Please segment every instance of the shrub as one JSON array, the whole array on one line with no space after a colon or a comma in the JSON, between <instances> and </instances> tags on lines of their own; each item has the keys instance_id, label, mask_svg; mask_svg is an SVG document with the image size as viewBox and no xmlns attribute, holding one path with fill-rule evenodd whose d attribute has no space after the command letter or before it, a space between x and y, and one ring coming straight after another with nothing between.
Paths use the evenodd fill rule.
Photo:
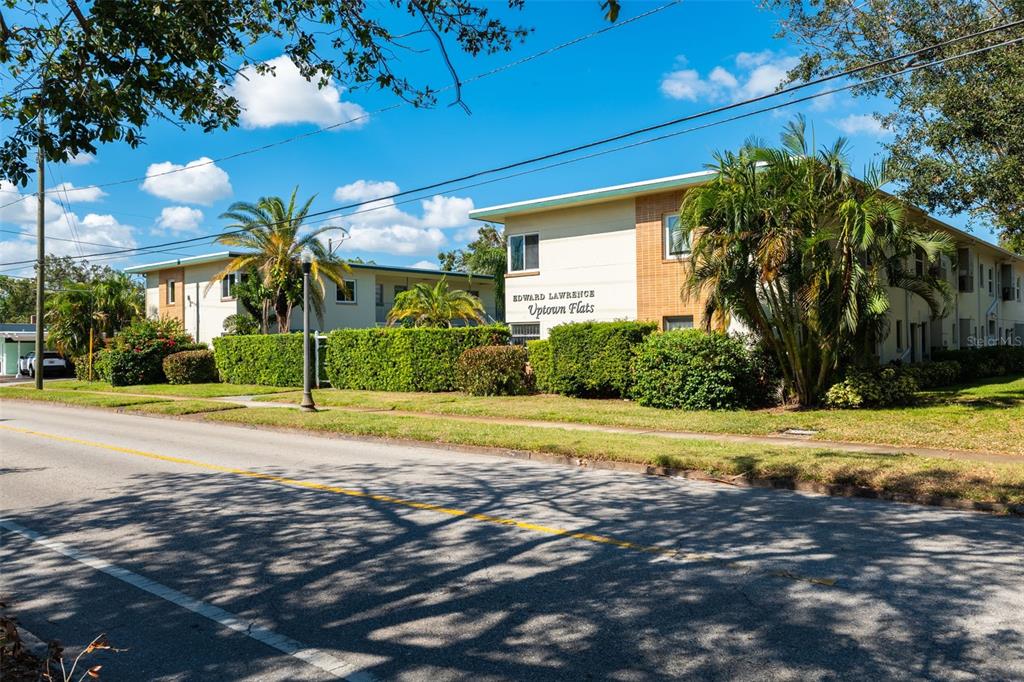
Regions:
<instances>
[{"instance_id":1,"label":"shrub","mask_svg":"<svg viewBox=\"0 0 1024 682\"><path fill-rule=\"evenodd\" d=\"M969 380L999 376L1010 374L1024 373L1024 346L1002 345L952 350L938 351L933 354L933 361L956 361L962 366L962 379Z\"/></svg>"},{"instance_id":2,"label":"shrub","mask_svg":"<svg viewBox=\"0 0 1024 682\"><path fill-rule=\"evenodd\" d=\"M455 370L457 361L465 350L476 347L507 344L510 336L507 327L496 325L483 326L444 328L383 328L334 330L328 335L326 353L326 374L334 388L395 391L451 391L456 389Z\"/></svg>"},{"instance_id":3,"label":"shrub","mask_svg":"<svg viewBox=\"0 0 1024 682\"><path fill-rule=\"evenodd\" d=\"M240 384L253 384L273 386L303 386L303 345L301 333L285 334L251 335L232 335L216 337L213 342L215 363L221 379L227 383Z\"/></svg>"},{"instance_id":4,"label":"shrub","mask_svg":"<svg viewBox=\"0 0 1024 682\"><path fill-rule=\"evenodd\" d=\"M556 392L566 395L581 397L629 397L631 385L631 365L636 349L656 327L655 323L622 321L618 322L589 322L558 325L550 331L549 338L552 365L551 386Z\"/></svg>"},{"instance_id":5,"label":"shrub","mask_svg":"<svg viewBox=\"0 0 1024 682\"><path fill-rule=\"evenodd\" d=\"M169 384L218 383L219 378L213 351L207 350L180 351L167 356L163 360L163 370Z\"/></svg>"},{"instance_id":6,"label":"shrub","mask_svg":"<svg viewBox=\"0 0 1024 682\"><path fill-rule=\"evenodd\" d=\"M260 333L260 322L247 312L231 314L225 318L223 322L223 327L225 334L234 335L255 335Z\"/></svg>"},{"instance_id":7,"label":"shrub","mask_svg":"<svg viewBox=\"0 0 1024 682\"><path fill-rule=\"evenodd\" d=\"M694 329L689 329L649 335L639 349L634 364L634 378L633 395L639 404L659 408L706 409L736 409L754 404L759 396L759 378L752 353L742 341L720 333L710 333Z\"/></svg>"},{"instance_id":8,"label":"shrub","mask_svg":"<svg viewBox=\"0 0 1024 682\"><path fill-rule=\"evenodd\" d=\"M531 392L531 378L527 371L527 349L521 346L497 345L499 346L484 346L468 349L461 354L456 365L456 386L462 391L474 396L523 395Z\"/></svg>"},{"instance_id":9,"label":"shrub","mask_svg":"<svg viewBox=\"0 0 1024 682\"><path fill-rule=\"evenodd\" d=\"M915 399L915 394L919 389L917 382L912 376L893 367L887 367L876 371L864 370L853 370L848 373L846 378L831 387L826 394L826 403L829 407L852 409L866 407L886 407L912 404Z\"/></svg>"},{"instance_id":10,"label":"shrub","mask_svg":"<svg viewBox=\"0 0 1024 682\"><path fill-rule=\"evenodd\" d=\"M899 368L901 373L911 377L917 382L919 389L923 390L947 387L956 383L961 379L962 369L960 363L954 360L943 360L903 366Z\"/></svg>"},{"instance_id":11,"label":"shrub","mask_svg":"<svg viewBox=\"0 0 1024 682\"><path fill-rule=\"evenodd\" d=\"M72 358L72 363L74 370L76 379L83 381L89 381L90 377L89 373L90 369L89 357L88 353ZM93 354L92 380L99 378L95 365L98 354L97 352Z\"/></svg>"},{"instance_id":12,"label":"shrub","mask_svg":"<svg viewBox=\"0 0 1024 682\"><path fill-rule=\"evenodd\" d=\"M166 382L163 370L163 359L168 355L184 350L192 350L206 346L194 343L191 336L185 332L180 321L172 319L158 320L143 319L125 328L109 341L108 347L98 352L94 362L94 371L100 379L114 386L118 386Z\"/></svg>"},{"instance_id":13,"label":"shrub","mask_svg":"<svg viewBox=\"0 0 1024 682\"><path fill-rule=\"evenodd\" d=\"M537 391L544 393L550 393L554 392L552 373L552 362L550 341L546 340L533 340L526 343L529 367L533 378L533 384Z\"/></svg>"}]
</instances>

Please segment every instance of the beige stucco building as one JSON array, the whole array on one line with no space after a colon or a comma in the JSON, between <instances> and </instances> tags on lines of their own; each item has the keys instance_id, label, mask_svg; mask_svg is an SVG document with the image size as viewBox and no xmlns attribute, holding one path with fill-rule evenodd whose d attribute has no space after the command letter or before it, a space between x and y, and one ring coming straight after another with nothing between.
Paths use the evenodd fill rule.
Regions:
<instances>
[{"instance_id":1,"label":"beige stucco building","mask_svg":"<svg viewBox=\"0 0 1024 682\"><path fill-rule=\"evenodd\" d=\"M224 320L230 315L245 311L233 294L234 276L210 287L212 280L238 252L227 251L125 268L127 273L146 275L146 315L151 318L173 318L181 320L186 330L198 341L209 343L215 337L224 333ZM324 280L326 290L323 325L311 314L311 323L318 332L341 328L364 328L384 325L386 316L394 302L395 295L419 283L432 284L446 276L452 289L464 289L480 297L489 318L495 317L495 290L493 278L483 275L469 276L464 273L370 264L350 263L351 272L346 278L347 291L340 290L332 281ZM301 327L301 314L294 314L291 320L293 330Z\"/></svg>"},{"instance_id":2,"label":"beige stucco building","mask_svg":"<svg viewBox=\"0 0 1024 682\"><path fill-rule=\"evenodd\" d=\"M505 316L516 340L546 337L551 327L567 321L654 320L663 330L701 325L704 302L681 297L689 248L673 236L679 206L686 189L714 177L711 170L482 208L469 214L473 219L503 224L509 243L509 263L505 293ZM876 350L882 363L897 359L916 361L929 357L934 349L954 349L969 345L1024 341L1024 260L1019 256L915 210L915 218L952 235L958 247L957 259L944 258L939 270L957 294L949 316L932 321L926 302L901 290L892 289L890 333Z\"/></svg>"}]
</instances>

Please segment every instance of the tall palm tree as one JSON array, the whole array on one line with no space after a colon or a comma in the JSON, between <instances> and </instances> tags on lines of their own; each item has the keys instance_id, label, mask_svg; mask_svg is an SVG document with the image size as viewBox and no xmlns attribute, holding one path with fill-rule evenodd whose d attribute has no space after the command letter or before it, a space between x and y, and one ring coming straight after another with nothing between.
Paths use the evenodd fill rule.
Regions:
<instances>
[{"instance_id":1,"label":"tall palm tree","mask_svg":"<svg viewBox=\"0 0 1024 682\"><path fill-rule=\"evenodd\" d=\"M280 333L290 330L290 317L293 306L301 303L302 274L300 261L302 252L308 249L312 255L311 281L315 284L311 292L311 305L319 320L323 320L325 287L323 279L328 279L344 290L344 275L351 271L345 263L328 252L318 237L322 234L339 228L328 226L303 232L302 226L315 195L300 206L296 203L297 186L286 203L281 197L262 197L256 203L236 202L220 217L234 221L216 241L224 245L245 249L247 253L232 258L225 268L211 279L207 289L219 283L222 279L235 272L257 272L268 292Z\"/></svg>"},{"instance_id":2,"label":"tall palm tree","mask_svg":"<svg viewBox=\"0 0 1024 682\"><path fill-rule=\"evenodd\" d=\"M737 152L719 153L710 168L718 173L712 181L686 192L680 210L681 232L693 245L684 296L705 296L705 325L723 325L733 316L755 331L778 359L786 388L802 404L816 404L846 364L873 352L874 346L885 335L890 287L903 289L925 301L935 317L941 316L952 297L948 284L926 267L920 273L906 266L918 256L930 264L954 250L948 235L924 231L909 221L902 204L879 189L894 177L887 163L869 169L862 181L848 174L847 143L842 137L830 147L813 150L802 117L789 124L777 149L750 141Z\"/></svg>"},{"instance_id":3,"label":"tall palm tree","mask_svg":"<svg viewBox=\"0 0 1024 682\"><path fill-rule=\"evenodd\" d=\"M144 315L144 294L142 289L129 275L117 273L93 281L70 285L52 296L49 302L46 317L50 341L59 351L69 356L81 355L87 351L91 332L95 343L102 345L103 340L112 336Z\"/></svg>"},{"instance_id":4,"label":"tall palm tree","mask_svg":"<svg viewBox=\"0 0 1024 682\"><path fill-rule=\"evenodd\" d=\"M446 278L442 277L432 287L422 283L416 284L412 288L397 295L393 306L387 317L388 324L406 322L418 327L451 327L453 319L480 323L485 321L484 307L479 298L463 290L450 290Z\"/></svg>"}]
</instances>

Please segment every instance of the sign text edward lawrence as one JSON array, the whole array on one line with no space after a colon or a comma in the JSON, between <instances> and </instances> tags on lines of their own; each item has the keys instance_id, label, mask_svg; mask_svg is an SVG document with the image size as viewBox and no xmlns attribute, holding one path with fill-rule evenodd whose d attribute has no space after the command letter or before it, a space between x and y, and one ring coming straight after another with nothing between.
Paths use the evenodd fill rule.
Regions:
<instances>
[{"instance_id":1,"label":"sign text edward lawrence","mask_svg":"<svg viewBox=\"0 0 1024 682\"><path fill-rule=\"evenodd\" d=\"M596 298L593 288L584 290L575 290L553 291L546 294L542 293L530 294L513 294L513 302L529 302L528 309L530 317L538 317L548 315L594 314L595 310L595 304L587 300Z\"/></svg>"}]
</instances>

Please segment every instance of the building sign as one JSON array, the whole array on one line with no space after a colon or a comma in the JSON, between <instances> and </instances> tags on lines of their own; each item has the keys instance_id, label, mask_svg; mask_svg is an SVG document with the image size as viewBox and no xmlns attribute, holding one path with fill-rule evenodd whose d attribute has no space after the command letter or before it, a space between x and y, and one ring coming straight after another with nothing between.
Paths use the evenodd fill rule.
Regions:
<instances>
[{"instance_id":1,"label":"building sign","mask_svg":"<svg viewBox=\"0 0 1024 682\"><path fill-rule=\"evenodd\" d=\"M537 319L543 316L568 315L591 315L596 313L595 301L595 292L592 288L581 290L559 290L547 292L515 294L511 296L513 303L526 303L528 313L532 318Z\"/></svg>"}]
</instances>

